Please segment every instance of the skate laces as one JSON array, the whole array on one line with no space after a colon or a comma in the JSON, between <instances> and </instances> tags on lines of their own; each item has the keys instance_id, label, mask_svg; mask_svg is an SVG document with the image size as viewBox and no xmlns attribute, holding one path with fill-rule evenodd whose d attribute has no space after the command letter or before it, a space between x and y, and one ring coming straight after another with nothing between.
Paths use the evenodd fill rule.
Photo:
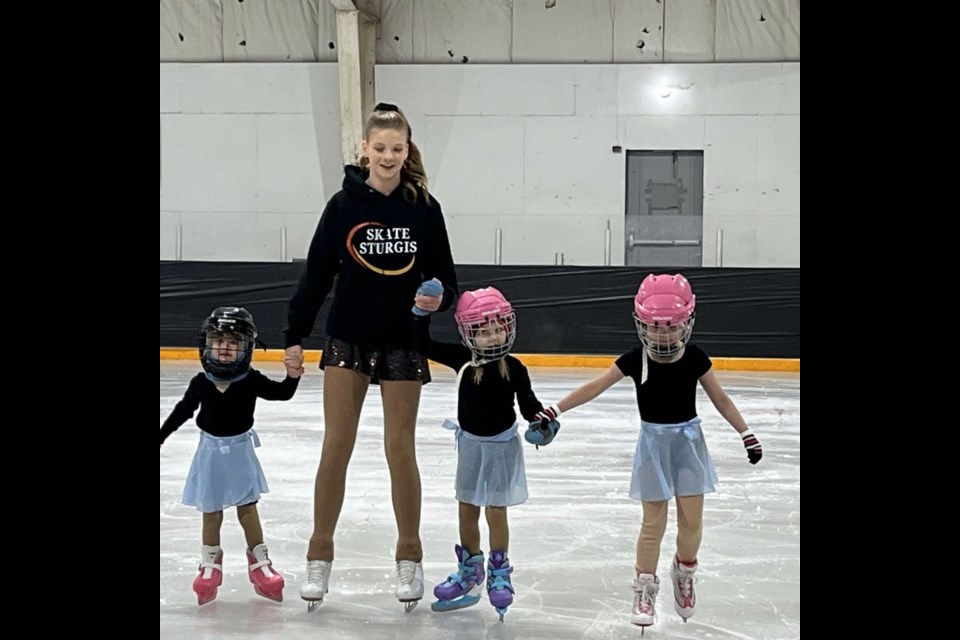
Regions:
<instances>
[{"instance_id":1,"label":"skate laces","mask_svg":"<svg viewBox=\"0 0 960 640\"><path fill-rule=\"evenodd\" d=\"M330 569L330 564L319 561L309 561L307 569L307 582L321 584L325 583L329 575Z\"/></svg>"},{"instance_id":2,"label":"skate laces","mask_svg":"<svg viewBox=\"0 0 960 640\"><path fill-rule=\"evenodd\" d=\"M642 591L637 592L637 608L642 613L649 614L653 613L653 599L655 591L652 584L648 584L643 587Z\"/></svg>"},{"instance_id":3,"label":"skate laces","mask_svg":"<svg viewBox=\"0 0 960 640\"><path fill-rule=\"evenodd\" d=\"M414 581L416 573L416 569L417 563L414 561L402 560L397 563L398 578L401 584L406 585L411 585Z\"/></svg>"},{"instance_id":4,"label":"skate laces","mask_svg":"<svg viewBox=\"0 0 960 640\"><path fill-rule=\"evenodd\" d=\"M682 570L681 568L676 571L676 577L677 587L685 600L691 598L692 594L694 579L692 572Z\"/></svg>"}]
</instances>

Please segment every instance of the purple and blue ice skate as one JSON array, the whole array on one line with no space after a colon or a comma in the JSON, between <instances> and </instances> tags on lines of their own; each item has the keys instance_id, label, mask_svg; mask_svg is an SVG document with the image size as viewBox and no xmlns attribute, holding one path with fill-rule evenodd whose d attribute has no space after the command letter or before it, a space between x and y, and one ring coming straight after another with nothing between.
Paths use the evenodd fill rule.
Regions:
<instances>
[{"instance_id":1,"label":"purple and blue ice skate","mask_svg":"<svg viewBox=\"0 0 960 640\"><path fill-rule=\"evenodd\" d=\"M510 564L504 551L496 550L491 552L487 569L488 573L487 584L488 598L499 614L501 623L507 610L513 602L515 592L510 578L513 568Z\"/></svg>"},{"instance_id":2,"label":"purple and blue ice skate","mask_svg":"<svg viewBox=\"0 0 960 640\"><path fill-rule=\"evenodd\" d=\"M431 609L436 612L441 612L455 610L475 605L479 601L485 576L484 569L484 557L482 552L471 556L469 552L460 545L456 545L455 550L458 560L458 567L456 572L449 575L445 582L436 586L433 593L438 600L431 604Z\"/></svg>"}]
</instances>

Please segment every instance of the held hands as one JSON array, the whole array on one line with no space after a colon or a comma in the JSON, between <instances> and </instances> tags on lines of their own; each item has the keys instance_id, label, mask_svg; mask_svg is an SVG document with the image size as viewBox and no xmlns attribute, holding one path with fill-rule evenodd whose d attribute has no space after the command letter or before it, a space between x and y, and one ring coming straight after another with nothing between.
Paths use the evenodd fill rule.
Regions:
<instances>
[{"instance_id":1,"label":"held hands","mask_svg":"<svg viewBox=\"0 0 960 640\"><path fill-rule=\"evenodd\" d=\"M545 446L551 443L556 435L560 428L560 424L556 419L561 413L559 409L555 404L549 407L546 407L536 415L534 420L530 422L527 430L524 435L526 441L534 445L539 449L539 446Z\"/></svg>"},{"instance_id":2,"label":"held hands","mask_svg":"<svg viewBox=\"0 0 960 640\"><path fill-rule=\"evenodd\" d=\"M413 313L419 316L426 316L439 309L443 298L443 290L442 283L434 277L433 279L423 282L418 289L415 298L415 304L412 309Z\"/></svg>"},{"instance_id":3,"label":"held hands","mask_svg":"<svg viewBox=\"0 0 960 640\"><path fill-rule=\"evenodd\" d=\"M748 457L750 464L756 464L762 459L762 449L761 445L752 431L748 429L740 434L743 440L744 446L747 452Z\"/></svg>"},{"instance_id":4,"label":"held hands","mask_svg":"<svg viewBox=\"0 0 960 640\"><path fill-rule=\"evenodd\" d=\"M283 362L288 376L292 378L299 378L304 372L303 362L304 360L303 350L301 345L295 345L285 349Z\"/></svg>"}]
</instances>

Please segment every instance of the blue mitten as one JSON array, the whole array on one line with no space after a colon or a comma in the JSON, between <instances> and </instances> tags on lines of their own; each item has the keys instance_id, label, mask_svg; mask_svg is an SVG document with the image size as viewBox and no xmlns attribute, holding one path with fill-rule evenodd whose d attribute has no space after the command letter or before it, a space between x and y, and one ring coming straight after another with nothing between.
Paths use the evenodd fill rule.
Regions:
<instances>
[{"instance_id":1,"label":"blue mitten","mask_svg":"<svg viewBox=\"0 0 960 640\"><path fill-rule=\"evenodd\" d=\"M535 416L534 420L530 422L527 430L524 435L526 441L534 445L539 449L539 446L545 446L551 443L559 430L560 424L556 419L560 414L560 410L555 405L545 408Z\"/></svg>"},{"instance_id":2,"label":"blue mitten","mask_svg":"<svg viewBox=\"0 0 960 640\"><path fill-rule=\"evenodd\" d=\"M416 294L431 297L442 296L444 291L441 283L437 279L432 279L423 282L418 289ZM422 316L430 315L432 312L420 308L414 305L412 311L415 315Z\"/></svg>"}]
</instances>

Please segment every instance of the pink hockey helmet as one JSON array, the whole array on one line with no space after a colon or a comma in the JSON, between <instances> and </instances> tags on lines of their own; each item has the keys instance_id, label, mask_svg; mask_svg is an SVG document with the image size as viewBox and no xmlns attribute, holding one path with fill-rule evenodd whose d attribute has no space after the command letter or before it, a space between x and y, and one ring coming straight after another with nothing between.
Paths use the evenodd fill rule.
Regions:
<instances>
[{"instance_id":1,"label":"pink hockey helmet","mask_svg":"<svg viewBox=\"0 0 960 640\"><path fill-rule=\"evenodd\" d=\"M516 316L510 303L499 290L492 286L463 293L459 299L454 316L464 345L468 347L479 362L489 362L504 357L510 350L516 338Z\"/></svg>"},{"instance_id":2,"label":"pink hockey helmet","mask_svg":"<svg viewBox=\"0 0 960 640\"><path fill-rule=\"evenodd\" d=\"M682 274L650 274L642 281L634 300L634 316L639 338L651 356L660 359L671 359L681 352L690 339L694 323L696 298L688 281Z\"/></svg>"}]
</instances>

